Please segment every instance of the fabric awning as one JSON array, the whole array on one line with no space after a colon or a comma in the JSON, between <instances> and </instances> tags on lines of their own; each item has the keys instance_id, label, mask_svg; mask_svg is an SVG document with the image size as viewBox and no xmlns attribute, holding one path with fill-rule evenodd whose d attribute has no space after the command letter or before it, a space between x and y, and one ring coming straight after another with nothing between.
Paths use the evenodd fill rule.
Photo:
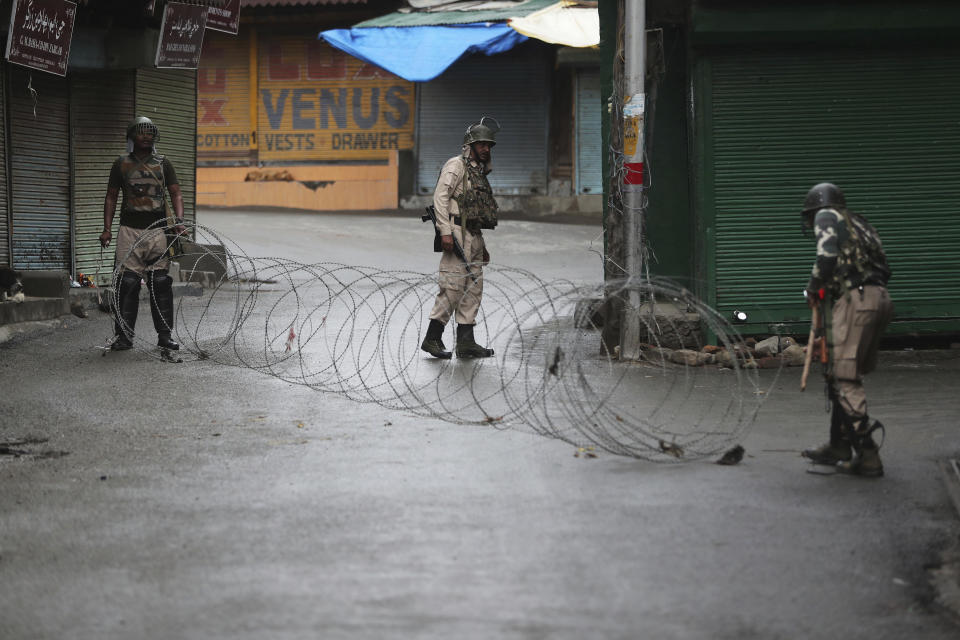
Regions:
<instances>
[{"instance_id":1,"label":"fabric awning","mask_svg":"<svg viewBox=\"0 0 960 640\"><path fill-rule=\"evenodd\" d=\"M598 46L600 41L599 22L599 12L596 6L589 8L580 6L574 1L564 0L555 4L523 17L512 18L507 22L512 28L525 35L545 42L573 47L583 47Z\"/></svg>"},{"instance_id":2,"label":"fabric awning","mask_svg":"<svg viewBox=\"0 0 960 640\"><path fill-rule=\"evenodd\" d=\"M426 82L437 77L464 55L472 53L491 55L507 51L529 38L503 23L475 23L470 24L443 26L396 27L338 29L323 31L318 35L331 45L365 61L382 68L409 81Z\"/></svg>"}]
</instances>

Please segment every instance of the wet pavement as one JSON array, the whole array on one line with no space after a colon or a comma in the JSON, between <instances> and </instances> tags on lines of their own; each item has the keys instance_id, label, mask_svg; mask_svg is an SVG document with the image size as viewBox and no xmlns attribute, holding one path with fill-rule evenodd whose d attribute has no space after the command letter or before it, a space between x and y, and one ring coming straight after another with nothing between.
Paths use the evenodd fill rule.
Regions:
<instances>
[{"instance_id":1,"label":"wet pavement","mask_svg":"<svg viewBox=\"0 0 960 640\"><path fill-rule=\"evenodd\" d=\"M889 427L883 453L887 476L877 480L807 475L798 451L823 439L828 415L816 384L799 394L799 369L758 372L765 403L743 443L747 455L738 466L719 466L709 460L664 465L598 451L590 458L572 444L534 433L520 424L455 424L294 384L247 367L195 359L179 364L162 363L145 351L103 354L97 347L110 333L108 317L95 312L86 320L71 316L17 336L0 347L0 538L0 638L805 638L828 634L846 638L955 638L960 631L956 618L939 598L931 579L960 534L960 524L937 463L960 456L958 352L886 352L867 384L872 413ZM253 255L431 271L436 261L422 228L381 217L209 212L199 222L222 231ZM535 271L543 278L599 279L597 226L506 221L489 239L494 259Z\"/></svg>"}]
</instances>

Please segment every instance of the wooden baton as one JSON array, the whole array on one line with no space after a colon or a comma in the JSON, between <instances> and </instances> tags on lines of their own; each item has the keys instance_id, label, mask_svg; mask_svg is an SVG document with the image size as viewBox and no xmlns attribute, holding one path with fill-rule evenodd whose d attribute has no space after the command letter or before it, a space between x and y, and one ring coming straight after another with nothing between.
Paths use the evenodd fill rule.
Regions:
<instances>
[{"instance_id":1,"label":"wooden baton","mask_svg":"<svg viewBox=\"0 0 960 640\"><path fill-rule=\"evenodd\" d=\"M801 392L805 390L807 383L813 356L813 352L815 348L816 330L819 324L819 307L814 307L812 311L811 324L804 364L801 380L800 389Z\"/></svg>"}]
</instances>

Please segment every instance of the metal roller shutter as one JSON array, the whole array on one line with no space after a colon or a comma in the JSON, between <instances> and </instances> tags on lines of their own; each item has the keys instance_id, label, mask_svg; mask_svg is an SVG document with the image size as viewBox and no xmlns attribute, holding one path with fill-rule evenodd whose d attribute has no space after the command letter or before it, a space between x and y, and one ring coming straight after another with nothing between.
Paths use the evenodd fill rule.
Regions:
<instances>
[{"instance_id":1,"label":"metal roller shutter","mask_svg":"<svg viewBox=\"0 0 960 640\"><path fill-rule=\"evenodd\" d=\"M10 209L8 199L7 158L7 147L6 142L7 130L6 85L7 65L0 64L0 265L11 265L10 236Z\"/></svg>"},{"instance_id":2,"label":"metal roller shutter","mask_svg":"<svg viewBox=\"0 0 960 640\"><path fill-rule=\"evenodd\" d=\"M196 70L150 69L138 69L136 73L136 114L151 118L160 131L157 146L158 152L168 157L176 170L184 201L184 216L188 219L195 219L196 151Z\"/></svg>"},{"instance_id":3,"label":"metal roller shutter","mask_svg":"<svg viewBox=\"0 0 960 640\"><path fill-rule=\"evenodd\" d=\"M198 100L197 111L197 159L201 164L246 165L250 160L251 139L250 96L250 43L249 30L237 36L210 31L205 36L201 66L197 73Z\"/></svg>"},{"instance_id":4,"label":"metal roller shutter","mask_svg":"<svg viewBox=\"0 0 960 640\"><path fill-rule=\"evenodd\" d=\"M576 164L576 193L581 194L602 193L601 119L602 107L600 96L600 78L598 69L578 69L576 77L576 121L575 134Z\"/></svg>"},{"instance_id":5,"label":"metal roller shutter","mask_svg":"<svg viewBox=\"0 0 960 640\"><path fill-rule=\"evenodd\" d=\"M70 112L73 152L73 204L76 271L96 277L99 285L109 281L113 265L113 246L101 252L99 238L103 225L103 205L111 166L114 160L126 151L125 131L128 124L134 118L134 90L135 76L133 72L106 71L76 72L70 74L71 103ZM113 228L115 238L119 224L119 202Z\"/></svg>"},{"instance_id":6,"label":"metal roller shutter","mask_svg":"<svg viewBox=\"0 0 960 640\"><path fill-rule=\"evenodd\" d=\"M268 33L261 31L258 37L258 159L261 164L278 164L326 161L386 161L392 150L412 149L414 134L413 118L415 85L317 40L316 28L310 26L299 33Z\"/></svg>"},{"instance_id":7,"label":"metal roller shutter","mask_svg":"<svg viewBox=\"0 0 960 640\"><path fill-rule=\"evenodd\" d=\"M9 99L11 124L10 133L13 226L12 233L12 262L16 269L51 269L71 271L70 151L68 82L65 78L42 72L12 67Z\"/></svg>"},{"instance_id":8,"label":"metal roller shutter","mask_svg":"<svg viewBox=\"0 0 960 640\"><path fill-rule=\"evenodd\" d=\"M703 161L704 230L714 233L715 249L707 251L716 307L725 315L736 308L747 312L752 323L807 322L808 314L800 294L813 260L814 244L798 233L800 204L808 188L816 182L830 180L843 187L851 208L867 216L882 236L894 274L890 284L898 321L960 317L960 217L956 214L960 191L960 55L957 51L899 51L855 52L849 50L832 52L735 55L717 55L702 63L699 76L710 86L699 102L700 115L709 130Z\"/></svg>"},{"instance_id":9,"label":"metal roller shutter","mask_svg":"<svg viewBox=\"0 0 960 640\"><path fill-rule=\"evenodd\" d=\"M418 194L433 193L439 172L444 162L459 152L466 129L484 115L494 116L502 126L492 155L494 171L488 176L494 192L500 194L545 194L547 179L547 147L550 68L547 53L551 50L536 43L526 43L510 51L492 56L473 55L457 62L439 77L420 86L417 133L418 141Z\"/></svg>"}]
</instances>

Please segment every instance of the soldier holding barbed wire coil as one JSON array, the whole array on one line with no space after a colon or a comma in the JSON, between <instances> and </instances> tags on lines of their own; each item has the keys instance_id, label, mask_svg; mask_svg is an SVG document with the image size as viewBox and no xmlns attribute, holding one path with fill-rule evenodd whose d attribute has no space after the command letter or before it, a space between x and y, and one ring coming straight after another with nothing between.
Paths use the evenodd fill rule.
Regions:
<instances>
[{"instance_id":1,"label":"soldier holding barbed wire coil","mask_svg":"<svg viewBox=\"0 0 960 640\"><path fill-rule=\"evenodd\" d=\"M112 350L131 349L138 312L141 278L145 281L148 288L154 325L158 335L158 346L165 350L178 350L180 345L172 339L174 319L172 280L168 272L169 262L167 252L170 245L165 228L167 215L166 192L170 194L175 216L174 234L185 233L183 222L183 200L175 170L167 158L157 153L154 145L158 137L158 128L148 117L137 117L127 128L127 154L116 159L111 169L104 205L104 229L100 237L101 246L107 247L113 237L111 230L118 197L122 189L123 196L116 250L116 265L122 269L115 285L115 337L111 345Z\"/></svg>"}]
</instances>

